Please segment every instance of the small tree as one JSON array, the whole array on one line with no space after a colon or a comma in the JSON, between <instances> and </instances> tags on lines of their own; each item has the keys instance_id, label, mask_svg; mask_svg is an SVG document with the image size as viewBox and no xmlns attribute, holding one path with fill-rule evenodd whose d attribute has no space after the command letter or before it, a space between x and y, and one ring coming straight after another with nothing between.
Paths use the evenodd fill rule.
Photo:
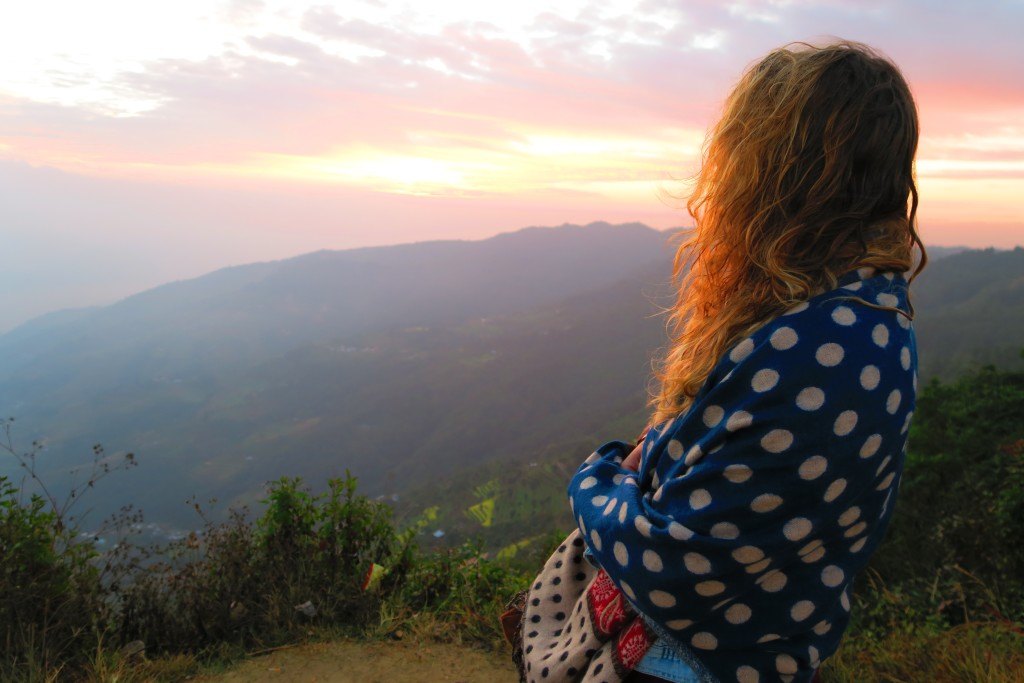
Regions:
<instances>
[{"instance_id":1,"label":"small tree","mask_svg":"<svg viewBox=\"0 0 1024 683\"><path fill-rule=\"evenodd\" d=\"M7 477L0 477L0 663L0 678L15 677L21 671L52 670L79 658L95 645L109 617L108 585L103 578L110 566L96 561L99 556L93 535L84 533L73 513L84 492L115 470L133 467L137 463L132 453L117 458L108 457L101 445L95 445L88 475L83 481L73 482L63 498L50 489L39 474L38 461L44 446L35 440L28 452L18 451L12 440L13 417L0 421L0 451L12 456L25 473L21 486L14 486ZM38 492L26 493L25 481L31 481Z\"/></svg>"}]
</instances>

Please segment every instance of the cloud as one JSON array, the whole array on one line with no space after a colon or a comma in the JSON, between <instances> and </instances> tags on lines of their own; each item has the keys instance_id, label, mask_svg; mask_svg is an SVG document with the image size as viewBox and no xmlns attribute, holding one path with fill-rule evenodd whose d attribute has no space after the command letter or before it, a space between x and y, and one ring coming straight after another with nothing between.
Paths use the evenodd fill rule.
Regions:
<instances>
[{"instance_id":1,"label":"cloud","mask_svg":"<svg viewBox=\"0 0 1024 683\"><path fill-rule=\"evenodd\" d=\"M1015 75L1024 51L1010 27L1024 19L1024 9L996 2L986 17L962 4L930 3L759 2L670 4L645 0L634 7L589 3L575 13L538 12L515 36L484 20L453 21L434 29L418 28L418 14L398 14L388 23L377 23L323 6L308 8L297 21L298 33L247 35L244 50L231 48L201 60L172 58L149 61L141 71L120 74L112 86L164 104L139 116L101 120L92 112L7 100L0 109L5 141L12 156L67 167L66 158L114 167L234 166L272 155L319 155L353 146L380 150L382 155L418 154L416 140L458 141L475 150L510 150L527 132L633 138L643 135L666 146L665 163L670 163L670 131L705 129L741 70L770 49L795 38L811 38L841 27L843 37L862 39L887 51L903 67L920 101L925 135L986 134L993 124L1006 125L1024 109L1024 91ZM260 3L238 2L227 11L249 17L261 7Z\"/></svg>"},{"instance_id":2,"label":"cloud","mask_svg":"<svg viewBox=\"0 0 1024 683\"><path fill-rule=\"evenodd\" d=\"M184 48L127 60L117 51L146 47L146 35L120 31L104 60L93 65L89 51L37 56L44 69L17 82L0 80L0 161L15 162L34 179L23 195L37 202L0 216L7 232L19 231L23 253L42 254L64 234L123 234L144 263L171 253L188 273L213 264L193 252L233 262L328 244L338 247L456 234L477 237L529 223L643 219L662 228L688 220L657 201L658 189L678 189L673 179L696 169L702 137L740 73L770 50L794 40L825 41L832 35L867 42L891 56L907 76L919 105L922 127L919 161L922 225L945 225L931 240L960 243L955 231L972 221L990 226L971 236L1006 245L1024 230L1024 86L1017 72L1024 59L1023 4L864 0L749 0L745 1L577 0L563 3L523 0L509 4L347 2L336 7L266 0L234 0L196 24L217 34L200 36L198 55ZM24 170L35 166L61 169L99 183L64 192L65 184ZM154 233L138 238L131 226L146 224L147 211L161 214ZM52 229L29 250L27 234ZM78 210L63 214L51 205L64 201ZM239 244L264 244L258 254ZM336 215L352 221L337 228ZM287 216L301 216L302 230Z\"/></svg>"}]
</instances>

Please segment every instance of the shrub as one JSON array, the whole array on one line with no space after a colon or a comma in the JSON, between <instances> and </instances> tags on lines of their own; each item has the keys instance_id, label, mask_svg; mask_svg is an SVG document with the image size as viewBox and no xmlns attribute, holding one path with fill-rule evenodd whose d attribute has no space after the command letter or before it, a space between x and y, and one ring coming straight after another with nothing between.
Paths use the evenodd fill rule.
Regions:
<instances>
[{"instance_id":1,"label":"shrub","mask_svg":"<svg viewBox=\"0 0 1024 683\"><path fill-rule=\"evenodd\" d=\"M947 385L935 380L924 388L918 398L903 477L890 530L871 563L884 583L899 584L906 592L923 596L933 608L940 608L954 624L987 615L1019 621L1024 618L1024 520L1024 372L1001 372L988 365Z\"/></svg>"},{"instance_id":2,"label":"shrub","mask_svg":"<svg viewBox=\"0 0 1024 683\"><path fill-rule=\"evenodd\" d=\"M508 600L517 592L526 587L534 574L516 570L504 563L483 556L479 544L468 542L457 547L414 556L406 572L395 579L384 610L391 616L386 624L387 630L393 632L403 625L437 639L460 642L468 642L491 647L501 646L503 639L499 618Z\"/></svg>"},{"instance_id":3,"label":"shrub","mask_svg":"<svg viewBox=\"0 0 1024 683\"><path fill-rule=\"evenodd\" d=\"M438 553L421 551L414 543L426 520L398 532L389 507L358 494L355 477L328 480L326 490L314 494L296 477L269 482L262 512L252 519L246 510L232 510L224 522L213 522L195 501L203 529L165 547L146 549L124 542L102 554L90 537L82 535L70 511L86 491L112 470L134 466L134 457L110 458L97 445L91 474L62 501L53 496L35 472L38 443L27 453L18 453L10 443L10 421L4 421L0 446L18 459L37 492L31 493L0 477L0 676L3 680L66 677L89 671L98 678L157 670L150 664L126 663L117 649L133 641L143 641L149 653L161 653L182 672L196 660L181 656L222 657L302 639L315 632L402 636L406 631L427 638L503 647L498 618L509 598L526 585L565 533L530 529L534 543L512 563L488 557L477 540ZM1024 533L1024 375L985 367L950 384L930 383L920 394L896 511L886 539L856 587L854 618L841 649L824 667L825 680L985 680L1010 680L1024 660L1024 547L1018 540ZM363 590L362 579L373 563L388 569L375 589ZM139 521L141 517L127 508L109 524Z\"/></svg>"},{"instance_id":4,"label":"shrub","mask_svg":"<svg viewBox=\"0 0 1024 683\"><path fill-rule=\"evenodd\" d=\"M82 532L73 513L84 492L113 471L134 466L134 457L130 452L119 458L109 457L99 445L93 447L93 458L85 481L73 482L64 498L56 496L37 473L37 460L43 445L34 441L29 451L21 452L14 447L11 435L13 419L0 420L0 449L12 457L26 474L22 486L15 487L7 477L0 477L0 648L0 679L30 676L37 671L59 670L64 665L82 663L96 646L110 615L110 594L108 583L111 567L99 553L92 537ZM109 523L130 522L136 518L128 507Z\"/></svg>"},{"instance_id":5,"label":"shrub","mask_svg":"<svg viewBox=\"0 0 1024 683\"><path fill-rule=\"evenodd\" d=\"M35 664L47 668L74 655L92 638L94 621L103 619L105 609L97 568L90 562L97 554L90 542L75 542L68 530L60 527L56 513L49 509L43 496L31 495L26 502L20 499L20 491L0 476L0 555L4 558L0 568L0 655L8 676L21 666Z\"/></svg>"},{"instance_id":6,"label":"shrub","mask_svg":"<svg viewBox=\"0 0 1024 683\"><path fill-rule=\"evenodd\" d=\"M376 616L377 594L362 591L362 578L371 563L389 564L395 556L398 545L389 507L356 494L356 479L348 475L343 479L331 479L324 494L312 495L297 478L283 478L270 483L263 513L251 524L244 511L234 511L227 523L206 522L203 530L167 547L160 554L164 560L136 570L135 580L121 592L119 619L120 640L144 640L150 649L165 652L197 652L216 645L228 644L241 648L279 642L305 634L311 625L358 629Z\"/></svg>"}]
</instances>

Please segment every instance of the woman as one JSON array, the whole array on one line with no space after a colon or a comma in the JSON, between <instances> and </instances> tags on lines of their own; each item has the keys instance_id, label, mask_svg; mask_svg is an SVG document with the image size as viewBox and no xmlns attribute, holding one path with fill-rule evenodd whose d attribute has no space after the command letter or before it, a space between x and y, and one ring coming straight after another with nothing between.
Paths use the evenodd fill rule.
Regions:
<instances>
[{"instance_id":1,"label":"woman","mask_svg":"<svg viewBox=\"0 0 1024 683\"><path fill-rule=\"evenodd\" d=\"M711 133L688 207L696 226L676 255L674 275L681 282L677 303L669 317L674 339L659 370L647 434L637 446L614 440L599 447L572 478L568 491L586 553L601 570L574 632L603 634L612 646L555 656L527 672L528 679L719 681L810 681L839 644L850 617L852 584L881 539L893 512L916 393L917 355L907 288L927 262L915 225L918 199L913 174L919 127L914 100L897 67L864 44L841 40L821 48L802 43L775 50L746 71L726 102L723 115ZM557 654L572 637L547 646L544 632L534 628L532 642ZM537 584L532 604L543 610L547 587ZM620 593L624 607L611 618L605 606ZM915 244L920 250L919 264L907 280ZM569 676L557 666L560 659L573 666Z\"/></svg>"}]
</instances>

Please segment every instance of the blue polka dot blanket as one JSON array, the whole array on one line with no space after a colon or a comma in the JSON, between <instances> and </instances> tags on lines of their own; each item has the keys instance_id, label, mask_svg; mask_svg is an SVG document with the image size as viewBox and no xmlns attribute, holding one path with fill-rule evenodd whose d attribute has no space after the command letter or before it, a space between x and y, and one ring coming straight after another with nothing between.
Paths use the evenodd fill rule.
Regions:
<instances>
[{"instance_id":1,"label":"blue polka dot blanket","mask_svg":"<svg viewBox=\"0 0 1024 683\"><path fill-rule=\"evenodd\" d=\"M669 647L703 683L734 682L811 681L822 661L835 652L850 618L852 584L883 536L895 506L917 388L917 355L904 274L862 268L842 274L835 289L821 292L771 320L724 352L687 411L647 431L637 472L622 466L633 444L615 440L599 446L579 468L567 488L577 527L549 560L524 597L518 662L523 681L622 681L655 643Z\"/></svg>"}]
</instances>

